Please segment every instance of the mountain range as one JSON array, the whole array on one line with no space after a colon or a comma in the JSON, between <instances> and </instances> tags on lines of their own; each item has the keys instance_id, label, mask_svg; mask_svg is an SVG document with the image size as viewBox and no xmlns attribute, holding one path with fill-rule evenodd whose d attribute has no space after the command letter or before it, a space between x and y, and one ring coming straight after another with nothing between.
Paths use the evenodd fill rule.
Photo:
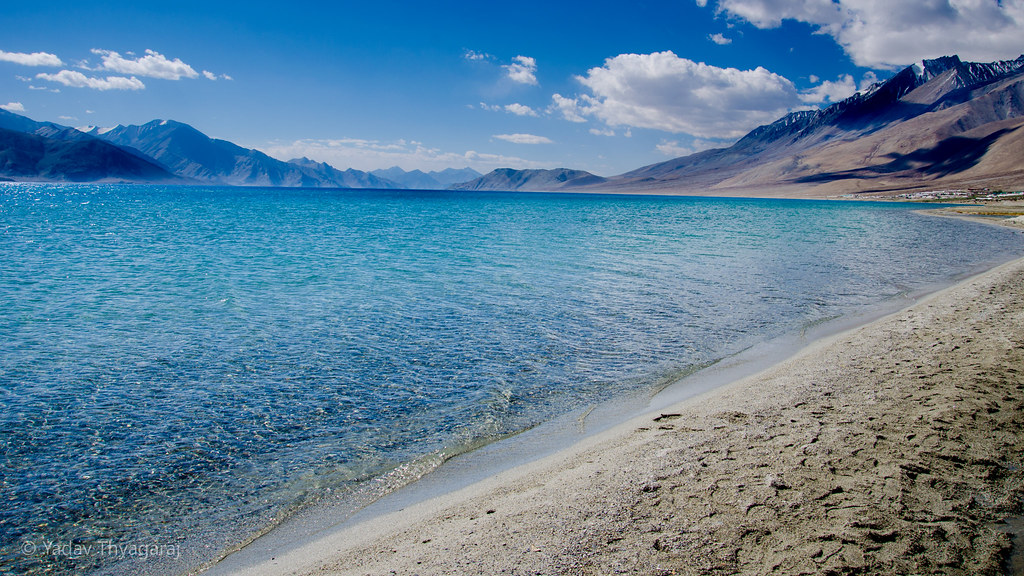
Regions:
<instances>
[{"instance_id":1,"label":"mountain range","mask_svg":"<svg viewBox=\"0 0 1024 576\"><path fill-rule=\"evenodd\" d=\"M900 190L1024 187L1024 58L990 63L969 63L950 55L908 67L889 78L825 108L793 112L768 125L757 127L730 147L707 150L606 178L574 169L536 170L497 169L483 176L470 169L429 172L393 168L368 172L339 169L304 158L285 162L223 140L213 139L187 124L161 119L139 126L79 129L33 120L0 109L0 180L204 183L224 185L427 189L564 191L746 195L827 196Z\"/></svg>"},{"instance_id":2,"label":"mountain range","mask_svg":"<svg viewBox=\"0 0 1024 576\"><path fill-rule=\"evenodd\" d=\"M967 63L952 55L907 67L889 79L822 109L793 112L771 124L756 128L730 147L709 150L644 167L605 180L580 172L572 179L552 182L549 174L526 170L498 170L458 187L464 189L503 189L549 191L599 191L723 195L829 196L902 190L985 188L1024 188L1024 63L1024 55L1015 60L987 63Z\"/></svg>"},{"instance_id":3,"label":"mountain range","mask_svg":"<svg viewBox=\"0 0 1024 576\"><path fill-rule=\"evenodd\" d=\"M391 189L400 188L425 188L442 189L451 184L479 177L480 173L468 168L460 170L451 169L427 174L419 171L406 172L396 167L385 172L395 180L353 169L342 170L303 157L286 162L275 159L257 150L244 148L228 141L211 138L190 125L170 120L157 120L141 125L120 126L104 129L93 127L78 129L47 122L40 122L0 109L0 178L10 180L73 182L126 182L229 185Z\"/></svg>"},{"instance_id":4,"label":"mountain range","mask_svg":"<svg viewBox=\"0 0 1024 576\"><path fill-rule=\"evenodd\" d=\"M6 180L131 182L180 182L179 178L151 159L87 135L75 129L51 123L39 122L0 109L0 179Z\"/></svg>"},{"instance_id":5,"label":"mountain range","mask_svg":"<svg viewBox=\"0 0 1024 576\"><path fill-rule=\"evenodd\" d=\"M439 171L432 171L425 173L419 170L406 171L397 166L388 169L371 171L371 174L397 184L402 188L411 189L441 190L453 185L479 178L482 174L470 168L458 169L449 168Z\"/></svg>"}]
</instances>

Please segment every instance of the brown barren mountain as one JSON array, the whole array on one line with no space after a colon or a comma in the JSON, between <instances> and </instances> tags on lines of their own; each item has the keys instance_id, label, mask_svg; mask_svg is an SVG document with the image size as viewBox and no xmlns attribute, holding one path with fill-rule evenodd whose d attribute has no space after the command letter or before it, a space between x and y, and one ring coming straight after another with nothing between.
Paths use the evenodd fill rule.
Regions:
<instances>
[{"instance_id":1,"label":"brown barren mountain","mask_svg":"<svg viewBox=\"0 0 1024 576\"><path fill-rule=\"evenodd\" d=\"M965 63L955 56L926 61L905 69L887 81L822 110L793 113L772 124L756 129L728 149L711 150L647 167L609 179L603 187L636 191L720 195L777 195L814 197L899 191L973 188L1024 189L1024 62L1024 58L987 64Z\"/></svg>"},{"instance_id":2,"label":"brown barren mountain","mask_svg":"<svg viewBox=\"0 0 1024 576\"><path fill-rule=\"evenodd\" d=\"M769 125L756 128L729 148L709 150L645 167L606 179L590 175L567 182L536 177L527 170L498 170L460 187L464 189L655 193L730 196L767 196L826 197L855 194L890 194L894 192L961 189L1024 190L1024 55L1015 60L987 63L967 63L952 55L907 67L889 79L823 109L794 112Z\"/></svg>"}]
</instances>

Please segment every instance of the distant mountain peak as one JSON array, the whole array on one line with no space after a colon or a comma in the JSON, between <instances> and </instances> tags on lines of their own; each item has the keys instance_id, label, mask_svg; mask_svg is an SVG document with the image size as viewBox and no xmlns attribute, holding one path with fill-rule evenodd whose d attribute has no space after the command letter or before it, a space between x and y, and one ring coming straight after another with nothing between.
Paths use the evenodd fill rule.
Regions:
<instances>
[{"instance_id":1,"label":"distant mountain peak","mask_svg":"<svg viewBox=\"0 0 1024 576\"><path fill-rule=\"evenodd\" d=\"M1014 60L1009 60L986 63L963 62L957 55L928 60L924 60L910 67L921 84L928 82L947 72L951 72L953 85L957 88L967 88L1024 70L1024 54Z\"/></svg>"},{"instance_id":2,"label":"distant mountain peak","mask_svg":"<svg viewBox=\"0 0 1024 576\"><path fill-rule=\"evenodd\" d=\"M456 190L487 191L550 191L567 190L579 187L602 184L607 180L585 171L565 168L549 169L529 169L523 170L508 168L499 168L474 180L449 187Z\"/></svg>"}]
</instances>

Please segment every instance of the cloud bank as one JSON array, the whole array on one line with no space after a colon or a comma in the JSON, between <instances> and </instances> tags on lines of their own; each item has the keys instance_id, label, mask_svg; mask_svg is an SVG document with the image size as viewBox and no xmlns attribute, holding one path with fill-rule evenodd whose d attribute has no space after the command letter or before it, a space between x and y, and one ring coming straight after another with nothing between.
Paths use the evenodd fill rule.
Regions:
<instances>
[{"instance_id":1,"label":"cloud bank","mask_svg":"<svg viewBox=\"0 0 1024 576\"><path fill-rule=\"evenodd\" d=\"M21 102L11 102L4 105L0 105L0 109L10 112L15 113L21 113L27 111Z\"/></svg>"},{"instance_id":2,"label":"cloud bank","mask_svg":"<svg viewBox=\"0 0 1024 576\"><path fill-rule=\"evenodd\" d=\"M955 54L967 60L983 62L1014 58L1024 52L1024 0L833 0L719 0L717 7L719 13L748 22L759 28L778 27L784 19L790 19L816 26L819 32L830 35L845 51L857 65L874 68L899 68L920 60Z\"/></svg>"}]
</instances>

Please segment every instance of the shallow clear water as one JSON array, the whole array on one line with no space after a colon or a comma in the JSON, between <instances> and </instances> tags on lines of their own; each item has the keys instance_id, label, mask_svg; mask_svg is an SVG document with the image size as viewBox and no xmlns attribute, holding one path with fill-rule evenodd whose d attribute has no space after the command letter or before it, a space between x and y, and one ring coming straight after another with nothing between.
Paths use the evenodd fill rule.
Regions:
<instances>
[{"instance_id":1,"label":"shallow clear water","mask_svg":"<svg viewBox=\"0 0 1024 576\"><path fill-rule=\"evenodd\" d=\"M279 519L288 509L330 492L366 499L434 466L443 456L602 400L652 387L694 366L724 357L771 338L1024 254L1024 235L992 227L913 214L907 205L757 200L557 195L106 186L0 185L0 572L172 572L210 557Z\"/></svg>"}]
</instances>

